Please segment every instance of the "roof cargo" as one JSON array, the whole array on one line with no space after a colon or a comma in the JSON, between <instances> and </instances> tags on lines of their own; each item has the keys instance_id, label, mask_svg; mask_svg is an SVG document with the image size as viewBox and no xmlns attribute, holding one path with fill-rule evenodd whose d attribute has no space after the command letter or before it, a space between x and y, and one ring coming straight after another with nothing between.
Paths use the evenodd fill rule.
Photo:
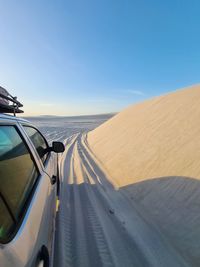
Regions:
<instances>
[{"instance_id":1,"label":"roof cargo","mask_svg":"<svg viewBox=\"0 0 200 267\"><path fill-rule=\"evenodd\" d=\"M24 112L20 109L19 108L24 106L17 100L17 97L14 97L8 93L8 91L4 88L0 86L0 113L13 113L15 115L17 113L22 113Z\"/></svg>"},{"instance_id":2,"label":"roof cargo","mask_svg":"<svg viewBox=\"0 0 200 267\"><path fill-rule=\"evenodd\" d=\"M9 96L9 92L8 94L7 90L0 86L0 94L8 97ZM9 105L9 100L6 99L2 97L0 97L0 104Z\"/></svg>"}]
</instances>

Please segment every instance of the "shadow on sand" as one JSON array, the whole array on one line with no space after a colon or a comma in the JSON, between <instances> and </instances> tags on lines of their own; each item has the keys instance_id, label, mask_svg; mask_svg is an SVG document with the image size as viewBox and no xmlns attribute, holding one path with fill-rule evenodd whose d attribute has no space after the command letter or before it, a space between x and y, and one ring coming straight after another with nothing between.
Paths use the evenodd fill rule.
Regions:
<instances>
[{"instance_id":1,"label":"shadow on sand","mask_svg":"<svg viewBox=\"0 0 200 267\"><path fill-rule=\"evenodd\" d=\"M200 181L194 178L178 176L172 176L168 177L163 177L147 180L119 188L119 191L127 196L142 215L147 220L149 219L162 233L168 241L191 266L200 266Z\"/></svg>"}]
</instances>

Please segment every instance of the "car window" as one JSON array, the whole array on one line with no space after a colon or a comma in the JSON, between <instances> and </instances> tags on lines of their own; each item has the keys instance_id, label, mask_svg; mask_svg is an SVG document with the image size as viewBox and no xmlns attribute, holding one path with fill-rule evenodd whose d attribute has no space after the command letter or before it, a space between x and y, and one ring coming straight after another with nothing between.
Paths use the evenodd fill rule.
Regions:
<instances>
[{"instance_id":1,"label":"car window","mask_svg":"<svg viewBox=\"0 0 200 267\"><path fill-rule=\"evenodd\" d=\"M10 233L12 233L16 225L15 221L16 221L13 217L11 212L10 212L6 202L5 199L0 196L0 240L4 240L8 237Z\"/></svg>"},{"instance_id":2,"label":"car window","mask_svg":"<svg viewBox=\"0 0 200 267\"><path fill-rule=\"evenodd\" d=\"M31 193L39 175L39 172L35 164L27 147L22 138L14 126L0 126L0 240L6 240L12 233L12 229L16 228L16 227L23 216L24 210Z\"/></svg>"},{"instance_id":3,"label":"car window","mask_svg":"<svg viewBox=\"0 0 200 267\"><path fill-rule=\"evenodd\" d=\"M40 132L35 129L35 128L28 126L24 126L24 128L29 137L34 145L43 163L45 163L45 162L47 158L49 153L48 152L48 146L47 142L44 138L40 133Z\"/></svg>"}]
</instances>

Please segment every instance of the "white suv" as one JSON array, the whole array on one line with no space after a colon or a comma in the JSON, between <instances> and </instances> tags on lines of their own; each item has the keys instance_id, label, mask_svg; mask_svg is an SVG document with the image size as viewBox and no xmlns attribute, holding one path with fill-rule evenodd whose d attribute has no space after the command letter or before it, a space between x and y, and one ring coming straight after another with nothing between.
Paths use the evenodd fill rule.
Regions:
<instances>
[{"instance_id":1,"label":"white suv","mask_svg":"<svg viewBox=\"0 0 200 267\"><path fill-rule=\"evenodd\" d=\"M0 114L0 266L5 267L19 267L28 266L33 267L46 266L50 266L50 260L52 252L55 226L56 205L58 178L58 172L57 157L54 152L59 153L64 151L64 145L59 142L53 142L53 146L49 146L45 138L38 129L25 120L9 115ZM15 106L15 112L18 112Z\"/></svg>"}]
</instances>

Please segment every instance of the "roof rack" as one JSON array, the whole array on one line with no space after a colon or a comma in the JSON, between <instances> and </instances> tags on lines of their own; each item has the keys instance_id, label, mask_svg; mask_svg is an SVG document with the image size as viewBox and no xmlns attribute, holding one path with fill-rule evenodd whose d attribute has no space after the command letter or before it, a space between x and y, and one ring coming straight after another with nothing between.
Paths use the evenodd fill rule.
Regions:
<instances>
[{"instance_id":1,"label":"roof rack","mask_svg":"<svg viewBox=\"0 0 200 267\"><path fill-rule=\"evenodd\" d=\"M17 97L13 97L13 96L9 94L7 90L0 86L0 113L13 113L15 117L16 115L16 113L21 113L25 112L18 108L23 107L23 106L17 99Z\"/></svg>"}]
</instances>

